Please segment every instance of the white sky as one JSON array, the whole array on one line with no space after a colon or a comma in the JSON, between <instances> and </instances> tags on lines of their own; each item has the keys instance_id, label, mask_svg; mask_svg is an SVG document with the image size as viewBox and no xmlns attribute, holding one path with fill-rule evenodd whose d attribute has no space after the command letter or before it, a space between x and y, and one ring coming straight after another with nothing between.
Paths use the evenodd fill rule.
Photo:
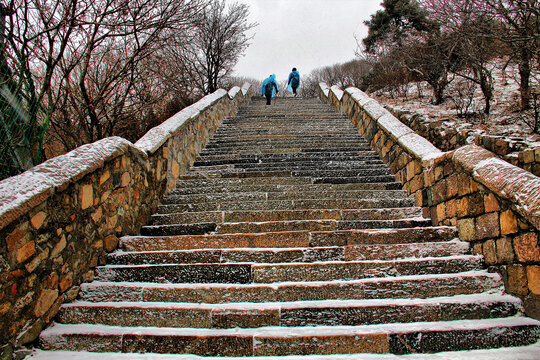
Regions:
<instances>
[{"instance_id":1,"label":"white sky","mask_svg":"<svg viewBox=\"0 0 540 360\"><path fill-rule=\"evenodd\" d=\"M316 68L348 61L355 58L356 41L355 36L360 40L367 35L367 27L362 23L378 10L383 8L379 5L383 0L227 0L231 2L237 2L250 5L250 21L260 24L249 33L256 34L235 68L235 75L252 77L261 80L274 72L278 80L286 80L292 68L296 67L301 74L307 74Z\"/></svg>"}]
</instances>

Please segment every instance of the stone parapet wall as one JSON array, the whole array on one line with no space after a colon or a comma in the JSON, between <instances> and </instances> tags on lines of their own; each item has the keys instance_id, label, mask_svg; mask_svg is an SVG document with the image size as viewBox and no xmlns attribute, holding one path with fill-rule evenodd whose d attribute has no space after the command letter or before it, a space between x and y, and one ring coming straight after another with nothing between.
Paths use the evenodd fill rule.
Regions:
<instances>
[{"instance_id":1,"label":"stone parapet wall","mask_svg":"<svg viewBox=\"0 0 540 360\"><path fill-rule=\"evenodd\" d=\"M200 151L226 117L235 115L238 107L246 103L250 96L248 83L241 88L235 87L229 91L219 90L178 113L160 125L152 129L134 144L120 137L112 137L82 146L68 153L49 160L23 173L0 182L0 287L0 359L9 358L14 348L34 341L55 315L62 303L76 299L80 283L93 280L93 268L105 264L106 254L116 249L120 236L136 234L155 210L161 198L175 183L179 176L186 173Z\"/></svg>"},{"instance_id":2,"label":"stone parapet wall","mask_svg":"<svg viewBox=\"0 0 540 360\"><path fill-rule=\"evenodd\" d=\"M467 145L452 151L442 152L425 139L401 122L377 102L356 88L348 88L341 94L321 83L319 96L323 102L331 104L338 110L346 113L360 133L366 138L402 184L405 190L414 197L417 205L422 207L425 216L431 217L434 225L444 225L457 226L461 240L470 242L474 253L483 254L486 265L501 273L508 292L523 299L526 312L529 316L540 318L540 248L538 242L540 235L540 178L499 158L494 154L477 145Z\"/></svg>"},{"instance_id":3,"label":"stone parapet wall","mask_svg":"<svg viewBox=\"0 0 540 360\"><path fill-rule=\"evenodd\" d=\"M388 110L402 122L420 135L424 137L442 151L451 151L463 146L468 145L473 142L478 145L492 152L504 160L512 164L532 173L537 176L540 176L540 147L534 147L526 143L523 139L519 139L482 134L477 134L471 129L463 129L455 128L455 123L446 124L444 121L434 121L430 120L424 115L412 114L385 106Z\"/></svg>"}]
</instances>

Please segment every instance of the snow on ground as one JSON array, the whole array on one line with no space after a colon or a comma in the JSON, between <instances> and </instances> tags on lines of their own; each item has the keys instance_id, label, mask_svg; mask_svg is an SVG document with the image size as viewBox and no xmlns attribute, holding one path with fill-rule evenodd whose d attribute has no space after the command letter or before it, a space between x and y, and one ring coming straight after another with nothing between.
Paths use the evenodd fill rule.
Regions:
<instances>
[{"instance_id":1,"label":"snow on ground","mask_svg":"<svg viewBox=\"0 0 540 360\"><path fill-rule=\"evenodd\" d=\"M494 79L494 97L492 102L490 115L486 118L481 115L485 104L481 91L477 88L474 94L474 100L471 110L475 111L476 115L468 118L458 118L455 104L448 95L442 105L435 105L431 104L432 96L432 91L427 83L409 84L406 96L402 94L391 94L387 91L378 91L369 95L381 103L392 107L396 109L408 111L414 114L426 115L432 121L443 121L457 129L470 129L479 134L499 136L504 136L516 140L521 140L533 146L540 146L540 134L533 134L530 127L522 120L523 114L519 112L519 101L520 97L518 80L519 76L517 66L509 65L504 73L501 70L505 62L499 58L495 63L493 75ZM460 81L457 77L447 88L447 94L453 94ZM531 77L531 87L538 86L537 80Z\"/></svg>"}]
</instances>

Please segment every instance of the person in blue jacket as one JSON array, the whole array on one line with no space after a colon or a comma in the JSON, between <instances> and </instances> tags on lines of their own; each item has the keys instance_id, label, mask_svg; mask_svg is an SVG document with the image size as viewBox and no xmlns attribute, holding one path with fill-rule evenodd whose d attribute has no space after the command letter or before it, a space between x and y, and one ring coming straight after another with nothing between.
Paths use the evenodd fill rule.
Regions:
<instances>
[{"instance_id":1,"label":"person in blue jacket","mask_svg":"<svg viewBox=\"0 0 540 360\"><path fill-rule=\"evenodd\" d=\"M296 91L300 84L300 75L296 68L292 68L292 72L289 74L288 81L289 88L288 90L293 92L294 96L298 96Z\"/></svg>"},{"instance_id":2,"label":"person in blue jacket","mask_svg":"<svg viewBox=\"0 0 540 360\"><path fill-rule=\"evenodd\" d=\"M273 74L266 78L263 82L261 88L261 95L266 97L267 102L266 105L271 105L271 100L274 95L274 87L275 89L276 94L277 94L279 90L278 85L275 79L275 74Z\"/></svg>"}]
</instances>

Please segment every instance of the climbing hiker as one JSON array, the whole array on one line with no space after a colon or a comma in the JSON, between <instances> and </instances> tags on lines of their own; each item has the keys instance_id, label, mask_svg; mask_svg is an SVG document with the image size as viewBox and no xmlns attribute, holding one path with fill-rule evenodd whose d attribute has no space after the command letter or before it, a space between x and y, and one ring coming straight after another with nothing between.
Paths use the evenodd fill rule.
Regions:
<instances>
[{"instance_id":1,"label":"climbing hiker","mask_svg":"<svg viewBox=\"0 0 540 360\"><path fill-rule=\"evenodd\" d=\"M288 80L288 86L289 84L288 91L289 91L293 93L295 97L297 96L297 92L296 91L300 84L300 75L296 68L294 67L293 66L292 71L289 75Z\"/></svg>"},{"instance_id":2,"label":"climbing hiker","mask_svg":"<svg viewBox=\"0 0 540 360\"><path fill-rule=\"evenodd\" d=\"M279 90L278 85L275 79L275 74L273 74L266 78L263 82L261 88L261 95L266 97L266 101L267 99L266 105L271 105L271 100L274 95L274 87L275 89L276 94L277 94Z\"/></svg>"}]
</instances>

